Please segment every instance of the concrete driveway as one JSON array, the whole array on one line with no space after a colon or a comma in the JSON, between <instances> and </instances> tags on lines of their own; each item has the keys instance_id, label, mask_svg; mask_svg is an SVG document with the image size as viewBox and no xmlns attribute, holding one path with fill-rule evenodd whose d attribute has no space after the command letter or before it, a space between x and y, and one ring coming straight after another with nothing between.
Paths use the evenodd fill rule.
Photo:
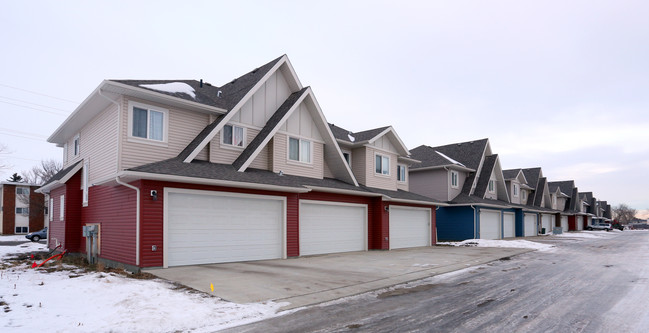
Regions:
<instances>
[{"instance_id":1,"label":"concrete driveway","mask_svg":"<svg viewBox=\"0 0 649 333\"><path fill-rule=\"evenodd\" d=\"M175 267L164 269L152 269L146 271L161 278L176 282L201 291L215 295L231 302L246 303L267 301L288 302L282 309L289 309L316 304L358 294L465 268L531 251L530 249L510 248L490 248L437 246L431 247L383 251L354 252L287 259ZM210 284L214 285L214 291L210 291Z\"/></svg>"}]
</instances>

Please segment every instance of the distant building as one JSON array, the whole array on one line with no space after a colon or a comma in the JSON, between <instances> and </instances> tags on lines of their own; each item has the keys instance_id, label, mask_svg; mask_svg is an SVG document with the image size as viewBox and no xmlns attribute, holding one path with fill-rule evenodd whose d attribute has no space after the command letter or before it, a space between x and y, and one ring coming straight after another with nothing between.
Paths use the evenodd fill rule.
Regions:
<instances>
[{"instance_id":1,"label":"distant building","mask_svg":"<svg viewBox=\"0 0 649 333\"><path fill-rule=\"evenodd\" d=\"M43 194L36 193L35 190L40 186L36 185L13 182L0 182L0 234L4 235L21 234L26 234L30 232L39 230L44 227L44 198Z\"/></svg>"}]
</instances>

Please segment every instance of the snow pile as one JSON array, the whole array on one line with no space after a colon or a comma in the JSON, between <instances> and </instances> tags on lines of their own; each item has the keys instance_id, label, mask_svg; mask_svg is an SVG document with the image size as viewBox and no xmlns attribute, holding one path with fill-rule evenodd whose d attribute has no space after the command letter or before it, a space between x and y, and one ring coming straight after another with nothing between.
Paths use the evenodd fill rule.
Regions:
<instances>
[{"instance_id":1,"label":"snow pile","mask_svg":"<svg viewBox=\"0 0 649 333\"><path fill-rule=\"evenodd\" d=\"M465 165L453 159L442 153L438 151L434 151L438 154L444 158L450 161L451 163L465 167Z\"/></svg>"},{"instance_id":2,"label":"snow pile","mask_svg":"<svg viewBox=\"0 0 649 333\"><path fill-rule=\"evenodd\" d=\"M352 133L348 133L348 138L350 141L351 142L355 142L355 137L350 134Z\"/></svg>"},{"instance_id":3,"label":"snow pile","mask_svg":"<svg viewBox=\"0 0 649 333\"><path fill-rule=\"evenodd\" d=\"M184 93L190 96L195 99L196 97L194 88L187 84L182 82L170 82L172 83L156 84L140 84L139 86L150 89L164 92L173 93Z\"/></svg>"},{"instance_id":4,"label":"snow pile","mask_svg":"<svg viewBox=\"0 0 649 333\"><path fill-rule=\"evenodd\" d=\"M284 314L289 312L278 313L279 308L287 304L274 302L243 304L231 303L210 295L185 289L160 279L150 280L139 280L113 273L85 272L75 266L53 264L50 268L60 267L49 274L45 267L33 270L28 263L0 269L0 309L2 316L0 323L0 332L171 332L177 331L210 332L245 324ZM6 258L15 253L45 250L43 244L26 243L18 246L0 246L0 258Z\"/></svg>"},{"instance_id":5,"label":"snow pile","mask_svg":"<svg viewBox=\"0 0 649 333\"><path fill-rule=\"evenodd\" d=\"M524 240L496 240L474 239L470 239L459 242L438 242L437 245L460 246L485 247L519 248L524 248L537 250L542 251L546 251L555 247L552 245L545 244Z\"/></svg>"}]
</instances>

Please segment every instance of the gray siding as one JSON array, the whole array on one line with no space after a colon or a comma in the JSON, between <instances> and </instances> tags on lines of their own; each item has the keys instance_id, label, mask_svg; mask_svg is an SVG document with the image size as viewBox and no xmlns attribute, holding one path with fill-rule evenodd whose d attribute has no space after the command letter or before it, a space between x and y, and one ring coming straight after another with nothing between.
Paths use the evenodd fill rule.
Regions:
<instances>
[{"instance_id":1,"label":"gray siding","mask_svg":"<svg viewBox=\"0 0 649 333\"><path fill-rule=\"evenodd\" d=\"M449 200L449 181L450 183L449 174L451 173L443 169L436 170L430 170L415 172L411 172L409 175L409 187L411 192L430 197L441 201L445 201Z\"/></svg>"}]
</instances>

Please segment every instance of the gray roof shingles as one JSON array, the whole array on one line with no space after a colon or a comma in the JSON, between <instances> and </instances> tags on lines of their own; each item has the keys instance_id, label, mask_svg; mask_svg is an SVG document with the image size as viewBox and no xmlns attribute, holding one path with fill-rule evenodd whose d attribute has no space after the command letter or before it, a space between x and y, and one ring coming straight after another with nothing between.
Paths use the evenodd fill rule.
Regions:
<instances>
[{"instance_id":1,"label":"gray roof shingles","mask_svg":"<svg viewBox=\"0 0 649 333\"><path fill-rule=\"evenodd\" d=\"M483 198L487 190L490 178L494 168L496 160L498 155L494 154L495 155L486 156L483 164L482 168L474 194L475 195L481 198Z\"/></svg>"},{"instance_id":2,"label":"gray roof shingles","mask_svg":"<svg viewBox=\"0 0 649 333\"><path fill-rule=\"evenodd\" d=\"M363 131L354 133L346 129L340 127L333 124L329 124L330 127L334 136L338 140L342 140L350 143L354 143L368 141L375 137L390 127L388 126L382 127ZM354 138L354 141L350 141L349 134Z\"/></svg>"},{"instance_id":3,"label":"gray roof shingles","mask_svg":"<svg viewBox=\"0 0 649 333\"><path fill-rule=\"evenodd\" d=\"M48 185L63 178L72 170L79 164L83 161L79 161L75 163L66 168L61 170L44 183L41 187L44 186Z\"/></svg>"},{"instance_id":4,"label":"gray roof shingles","mask_svg":"<svg viewBox=\"0 0 649 333\"><path fill-rule=\"evenodd\" d=\"M470 141L461 143L457 143L441 146L433 147L422 145L411 150L411 157L422 162L418 165L410 168L414 170L420 168L447 165L452 163L435 152L440 152L469 168L477 170L487 145L488 139L482 139L480 140Z\"/></svg>"}]
</instances>

